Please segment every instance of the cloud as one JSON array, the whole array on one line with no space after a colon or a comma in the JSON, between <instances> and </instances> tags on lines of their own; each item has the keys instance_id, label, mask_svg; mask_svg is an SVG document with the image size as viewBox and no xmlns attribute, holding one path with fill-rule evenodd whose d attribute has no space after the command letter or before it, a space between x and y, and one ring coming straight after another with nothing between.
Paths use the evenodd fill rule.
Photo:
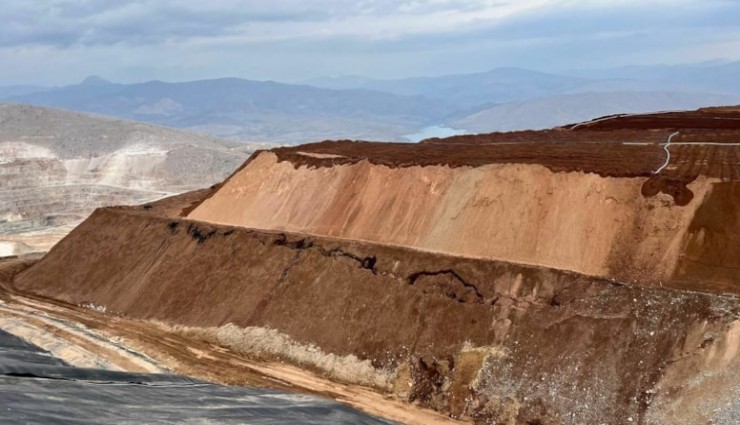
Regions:
<instances>
[{"instance_id":1,"label":"cloud","mask_svg":"<svg viewBox=\"0 0 740 425\"><path fill-rule=\"evenodd\" d=\"M0 26L0 46L47 45L63 48L75 45L118 44L138 45L187 40L191 38L227 38L240 37L246 42L259 42L267 40L350 36L380 38L396 38L406 35L452 31L462 26L488 24L499 21L507 17L561 2L549 0L487 1L459 1L441 0L400 2L387 0L349 2L342 0L317 0L309 1L287 0L258 1L211 0L206 2L189 0L139 0L124 2L109 0L68 0L14 2L4 6L4 25Z\"/></svg>"},{"instance_id":2,"label":"cloud","mask_svg":"<svg viewBox=\"0 0 740 425\"><path fill-rule=\"evenodd\" d=\"M38 1L33 0L3 5L3 24L0 28L0 46L46 45L65 48L75 45L98 45L125 44L132 45L151 44L194 37L214 37L232 32L252 23L284 24L304 20L326 20L330 17L326 10L302 7L301 2L281 0L277 1L279 7L271 7L272 2L244 2L224 0L199 1L139 0L124 2L113 0L70 0Z\"/></svg>"},{"instance_id":3,"label":"cloud","mask_svg":"<svg viewBox=\"0 0 740 425\"><path fill-rule=\"evenodd\" d=\"M723 49L738 44L740 2L725 0L405 0L269 0L48 0L0 1L0 62L13 65L0 70L0 79L15 81L33 75L52 81L75 79L94 72L125 81L154 78L176 80L234 75L254 78L298 80L328 73L362 74L384 77L475 71L508 64L550 70L570 67L705 60L709 54L739 59L740 52Z\"/></svg>"}]
</instances>

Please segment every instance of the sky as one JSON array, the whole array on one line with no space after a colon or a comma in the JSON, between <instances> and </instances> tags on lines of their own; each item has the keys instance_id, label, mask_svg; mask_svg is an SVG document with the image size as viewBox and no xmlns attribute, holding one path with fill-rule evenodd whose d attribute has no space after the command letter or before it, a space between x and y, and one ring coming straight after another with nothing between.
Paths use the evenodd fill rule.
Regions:
<instances>
[{"instance_id":1,"label":"sky","mask_svg":"<svg viewBox=\"0 0 740 425\"><path fill-rule=\"evenodd\" d=\"M152 80L180 81L231 76L253 79L297 82L322 76L359 75L375 78L399 78L413 76L476 72L504 66L516 66L548 72L641 65L678 64L720 60L740 60L740 0L430 0L426 1L380 0L131 0L0 0L0 86L19 84L61 85L77 82L91 74L119 82L136 82Z\"/></svg>"}]
</instances>

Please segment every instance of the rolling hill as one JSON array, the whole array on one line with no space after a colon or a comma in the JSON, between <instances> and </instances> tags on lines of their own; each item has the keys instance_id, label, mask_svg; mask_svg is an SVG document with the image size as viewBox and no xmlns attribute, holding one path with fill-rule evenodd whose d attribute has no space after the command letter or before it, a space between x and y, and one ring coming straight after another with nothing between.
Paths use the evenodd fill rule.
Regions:
<instances>
[{"instance_id":1,"label":"rolling hill","mask_svg":"<svg viewBox=\"0 0 740 425\"><path fill-rule=\"evenodd\" d=\"M115 84L97 77L90 77L80 84L9 98L11 102L62 108L160 124L233 139L290 143L334 138L388 139L399 140L401 136L438 122L453 110L443 102L432 102L420 96L404 96L369 90L332 90L307 86L229 78L178 83L169 83L154 81L137 84Z\"/></svg>"},{"instance_id":2,"label":"rolling hill","mask_svg":"<svg viewBox=\"0 0 740 425\"><path fill-rule=\"evenodd\" d=\"M26 105L0 104L0 194L0 255L47 249L96 208L121 203L141 203L172 194L208 186L221 180L259 146L230 141L152 125Z\"/></svg>"},{"instance_id":3,"label":"rolling hill","mask_svg":"<svg viewBox=\"0 0 740 425\"><path fill-rule=\"evenodd\" d=\"M692 93L620 91L618 92L595 92L549 96L521 102L515 102L493 106L447 122L448 126L464 130L469 133L483 133L495 131L510 131L530 129L544 129L587 120L597 117L618 113L642 113L665 110L690 109L707 106L715 106L740 103L740 95L719 95Z\"/></svg>"}]
</instances>

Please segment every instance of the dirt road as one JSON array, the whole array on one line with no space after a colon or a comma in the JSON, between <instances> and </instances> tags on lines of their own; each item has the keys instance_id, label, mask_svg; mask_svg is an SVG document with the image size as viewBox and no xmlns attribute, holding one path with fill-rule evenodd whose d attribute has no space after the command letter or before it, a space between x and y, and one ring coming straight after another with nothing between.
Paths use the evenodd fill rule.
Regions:
<instances>
[{"instance_id":1,"label":"dirt road","mask_svg":"<svg viewBox=\"0 0 740 425\"><path fill-rule=\"evenodd\" d=\"M373 415L408 424L458 424L466 422L453 420L443 415L392 399L371 389L332 382L311 372L282 363L254 361L211 342L199 339L191 334L185 335L161 324L130 320L108 315L91 306L75 306L37 297L28 297L8 289L8 277L17 271L19 260L0 260L0 329L28 340L73 365L83 367L93 367L134 372L171 372L221 384L280 389L328 397Z\"/></svg>"}]
</instances>

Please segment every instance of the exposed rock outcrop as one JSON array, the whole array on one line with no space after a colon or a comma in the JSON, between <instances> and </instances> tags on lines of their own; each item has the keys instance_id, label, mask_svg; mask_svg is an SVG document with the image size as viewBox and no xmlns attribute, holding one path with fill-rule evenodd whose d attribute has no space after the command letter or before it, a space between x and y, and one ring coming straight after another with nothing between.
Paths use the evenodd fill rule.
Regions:
<instances>
[{"instance_id":1,"label":"exposed rock outcrop","mask_svg":"<svg viewBox=\"0 0 740 425\"><path fill-rule=\"evenodd\" d=\"M34 250L46 250L97 207L120 204L136 204L212 184L221 180L253 151L253 146L150 125L24 105L2 104L0 110L0 240L14 245L27 244Z\"/></svg>"}]
</instances>

